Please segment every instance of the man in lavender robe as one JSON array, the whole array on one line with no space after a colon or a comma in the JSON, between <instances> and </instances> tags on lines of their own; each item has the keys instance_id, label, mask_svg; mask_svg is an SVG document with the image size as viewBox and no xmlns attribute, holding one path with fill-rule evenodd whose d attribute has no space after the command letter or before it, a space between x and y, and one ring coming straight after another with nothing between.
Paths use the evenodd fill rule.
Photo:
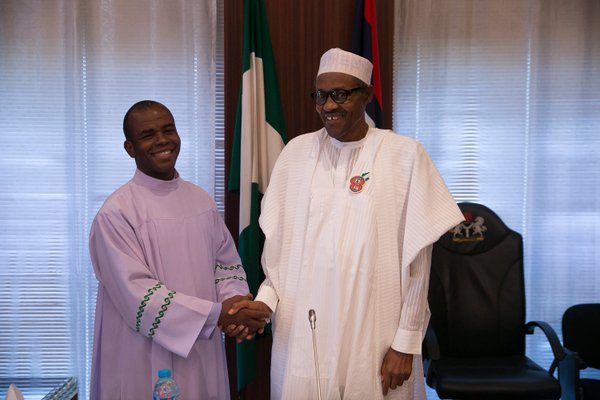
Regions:
<instances>
[{"instance_id":1,"label":"man in lavender robe","mask_svg":"<svg viewBox=\"0 0 600 400\"><path fill-rule=\"evenodd\" d=\"M124 117L125 150L135 160L137 169L132 179L109 196L93 221L90 236L90 253L96 276L99 282L95 323L91 392L91 399L151 399L153 386L158 370L169 367L180 388L181 399L229 399L229 387L223 339L218 327L232 325L243 326L246 330L233 332L243 338L264 327L268 313L246 309L244 314L228 315L227 311L234 302L251 297L234 243L211 198L204 190L180 178L175 167L181 144L172 114L164 105L151 101L142 101L132 106Z\"/></svg>"}]
</instances>

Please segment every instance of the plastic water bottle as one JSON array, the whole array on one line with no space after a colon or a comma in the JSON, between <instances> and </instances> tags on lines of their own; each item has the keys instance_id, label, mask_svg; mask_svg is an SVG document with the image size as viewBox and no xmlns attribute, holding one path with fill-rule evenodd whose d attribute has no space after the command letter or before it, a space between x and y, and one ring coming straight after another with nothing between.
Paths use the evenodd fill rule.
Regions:
<instances>
[{"instance_id":1,"label":"plastic water bottle","mask_svg":"<svg viewBox=\"0 0 600 400\"><path fill-rule=\"evenodd\" d=\"M162 369L158 371L158 379L155 384L153 392L153 400L177 400L180 394L178 384L172 379L171 370L169 369Z\"/></svg>"}]
</instances>

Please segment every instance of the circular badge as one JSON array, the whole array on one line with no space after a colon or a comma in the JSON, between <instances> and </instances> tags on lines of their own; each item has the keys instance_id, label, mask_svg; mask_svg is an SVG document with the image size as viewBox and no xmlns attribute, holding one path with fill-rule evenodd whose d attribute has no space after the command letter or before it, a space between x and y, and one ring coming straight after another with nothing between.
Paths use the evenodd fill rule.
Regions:
<instances>
[{"instance_id":1,"label":"circular badge","mask_svg":"<svg viewBox=\"0 0 600 400\"><path fill-rule=\"evenodd\" d=\"M360 176L355 176L350 179L350 183L349 188L352 193L357 193L361 192L365 183L366 182L364 177Z\"/></svg>"}]
</instances>

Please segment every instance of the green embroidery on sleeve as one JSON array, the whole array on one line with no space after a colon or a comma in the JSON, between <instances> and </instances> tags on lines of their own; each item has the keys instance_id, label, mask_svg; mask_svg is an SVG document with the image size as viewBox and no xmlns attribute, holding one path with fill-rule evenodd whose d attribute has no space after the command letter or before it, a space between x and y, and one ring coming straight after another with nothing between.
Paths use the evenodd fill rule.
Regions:
<instances>
[{"instance_id":1,"label":"green embroidery on sleeve","mask_svg":"<svg viewBox=\"0 0 600 400\"><path fill-rule=\"evenodd\" d=\"M171 301L176 293L175 291L169 291L167 297L165 297L164 302L161 306L158 312L158 315L156 316L151 328L149 329L148 336L152 339L166 312L168 307L171 303Z\"/></svg>"},{"instance_id":2,"label":"green embroidery on sleeve","mask_svg":"<svg viewBox=\"0 0 600 400\"><path fill-rule=\"evenodd\" d=\"M238 270L243 267L241 266L243 265L235 265L227 266L219 264L218 263L215 267L215 270L219 269L224 270Z\"/></svg>"},{"instance_id":3,"label":"green embroidery on sleeve","mask_svg":"<svg viewBox=\"0 0 600 400\"><path fill-rule=\"evenodd\" d=\"M242 275L233 275L221 277L215 279L215 284L217 284L224 281L234 279L232 280L247 281L245 275L244 276L245 271L243 270L243 266L239 264L237 265L225 265L217 264L215 267L215 273L217 270L226 271L234 271L234 273L238 273L239 270Z\"/></svg>"},{"instance_id":4,"label":"green embroidery on sleeve","mask_svg":"<svg viewBox=\"0 0 600 400\"><path fill-rule=\"evenodd\" d=\"M157 290L162 286L162 282L158 282L156 285L148 289L147 294L144 295L137 312L136 317L136 332L140 332L141 319L145 308L147 303L155 292Z\"/></svg>"},{"instance_id":5,"label":"green embroidery on sleeve","mask_svg":"<svg viewBox=\"0 0 600 400\"><path fill-rule=\"evenodd\" d=\"M217 284L223 281L232 279L242 281L247 281L245 277L233 275L231 276L220 278L215 279L215 284Z\"/></svg>"}]
</instances>

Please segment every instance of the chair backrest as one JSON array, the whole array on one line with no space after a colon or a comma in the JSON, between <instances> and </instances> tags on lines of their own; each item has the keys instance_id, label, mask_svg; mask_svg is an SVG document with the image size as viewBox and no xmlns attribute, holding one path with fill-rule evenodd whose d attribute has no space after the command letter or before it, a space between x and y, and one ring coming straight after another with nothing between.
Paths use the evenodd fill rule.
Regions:
<instances>
[{"instance_id":1,"label":"chair backrest","mask_svg":"<svg viewBox=\"0 0 600 400\"><path fill-rule=\"evenodd\" d=\"M563 342L564 346L570 350L577 352L582 360L589 366L595 368L600 369L600 304L580 304L569 307L564 313L562 320Z\"/></svg>"},{"instance_id":2,"label":"chair backrest","mask_svg":"<svg viewBox=\"0 0 600 400\"><path fill-rule=\"evenodd\" d=\"M525 298L523 268L523 250L522 235L509 229L494 212L485 206L474 203L459 203L466 221L446 233L434 244L429 294L429 302L432 314L431 323L439 341L441 357L482 357L523 355L525 350Z\"/></svg>"}]
</instances>

